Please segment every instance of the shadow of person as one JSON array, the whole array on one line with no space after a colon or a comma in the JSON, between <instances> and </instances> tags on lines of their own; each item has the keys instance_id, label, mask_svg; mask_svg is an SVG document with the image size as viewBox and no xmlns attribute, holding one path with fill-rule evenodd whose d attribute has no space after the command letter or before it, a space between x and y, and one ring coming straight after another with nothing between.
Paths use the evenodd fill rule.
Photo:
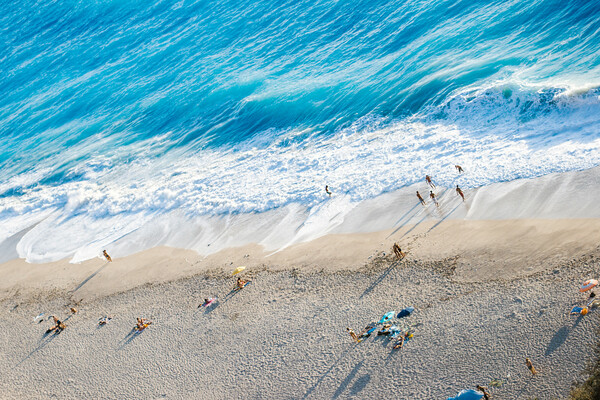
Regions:
<instances>
[{"instance_id":1,"label":"shadow of person","mask_svg":"<svg viewBox=\"0 0 600 400\"><path fill-rule=\"evenodd\" d=\"M369 285L360 296L359 298L361 299L375 289L391 272L403 259L399 260L397 260L392 263L378 278Z\"/></svg>"},{"instance_id":2,"label":"shadow of person","mask_svg":"<svg viewBox=\"0 0 600 400\"><path fill-rule=\"evenodd\" d=\"M304 393L303 399L307 399L311 394L321 383L331 372L335 367L339 365L340 361L342 361L350 351L354 347L347 347L340 355L337 360L334 361L331 365L319 378L312 387L311 387Z\"/></svg>"},{"instance_id":3,"label":"shadow of person","mask_svg":"<svg viewBox=\"0 0 600 400\"><path fill-rule=\"evenodd\" d=\"M332 397L332 399L335 399L341 395L345 390L357 374L363 364L363 361L360 361L350 372L346 377L341 383Z\"/></svg>"},{"instance_id":4,"label":"shadow of person","mask_svg":"<svg viewBox=\"0 0 600 400\"><path fill-rule=\"evenodd\" d=\"M82 287L90 280L94 277L110 263L108 262L105 263L105 264L100 267L100 268L90 275L85 279L71 292L72 294L74 293Z\"/></svg>"},{"instance_id":5,"label":"shadow of person","mask_svg":"<svg viewBox=\"0 0 600 400\"><path fill-rule=\"evenodd\" d=\"M370 375L369 374L365 374L358 378L352 386L349 391L351 395L355 395L359 393L367 386L371 379Z\"/></svg>"},{"instance_id":6,"label":"shadow of person","mask_svg":"<svg viewBox=\"0 0 600 400\"><path fill-rule=\"evenodd\" d=\"M558 330L551 339L546 350L545 355L546 356L550 355L556 350L565 342L567 337L569 333L569 327L564 326Z\"/></svg>"}]
</instances>

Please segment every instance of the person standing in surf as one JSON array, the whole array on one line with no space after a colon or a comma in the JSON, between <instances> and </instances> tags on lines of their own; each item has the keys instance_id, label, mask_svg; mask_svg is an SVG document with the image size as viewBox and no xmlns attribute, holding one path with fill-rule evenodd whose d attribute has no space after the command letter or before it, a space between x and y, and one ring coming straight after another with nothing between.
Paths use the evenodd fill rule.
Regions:
<instances>
[{"instance_id":1,"label":"person standing in surf","mask_svg":"<svg viewBox=\"0 0 600 400\"><path fill-rule=\"evenodd\" d=\"M105 249L104 251L103 249L103 254L106 259L108 262L112 262L112 258L110 256Z\"/></svg>"},{"instance_id":2,"label":"person standing in surf","mask_svg":"<svg viewBox=\"0 0 600 400\"><path fill-rule=\"evenodd\" d=\"M326 185L325 188L325 190L329 197L331 197L332 193L329 189L328 185Z\"/></svg>"},{"instance_id":3,"label":"person standing in surf","mask_svg":"<svg viewBox=\"0 0 600 400\"><path fill-rule=\"evenodd\" d=\"M427 205L426 204L425 201L420 194L419 191L416 191L416 195L423 206Z\"/></svg>"},{"instance_id":4,"label":"person standing in surf","mask_svg":"<svg viewBox=\"0 0 600 400\"><path fill-rule=\"evenodd\" d=\"M430 176L428 175L426 175L425 179L427 183L428 183L431 188L435 188L435 184L432 181Z\"/></svg>"},{"instance_id":5,"label":"person standing in surf","mask_svg":"<svg viewBox=\"0 0 600 400\"><path fill-rule=\"evenodd\" d=\"M432 192L434 191L430 191L430 197L438 208L439 206L439 204L436 198L434 193Z\"/></svg>"},{"instance_id":6,"label":"person standing in surf","mask_svg":"<svg viewBox=\"0 0 600 400\"><path fill-rule=\"evenodd\" d=\"M457 184L456 189L457 195L460 195L464 203L465 199L464 194L461 189L460 189L458 185Z\"/></svg>"}]
</instances>

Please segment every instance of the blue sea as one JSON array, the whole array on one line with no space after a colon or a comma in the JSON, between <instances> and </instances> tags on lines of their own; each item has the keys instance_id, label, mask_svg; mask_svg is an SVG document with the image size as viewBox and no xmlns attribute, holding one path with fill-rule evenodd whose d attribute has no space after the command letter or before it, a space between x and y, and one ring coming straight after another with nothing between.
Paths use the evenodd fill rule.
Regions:
<instances>
[{"instance_id":1,"label":"blue sea","mask_svg":"<svg viewBox=\"0 0 600 400\"><path fill-rule=\"evenodd\" d=\"M0 2L0 242L14 246L17 255L32 260L52 260L71 256L82 248L99 249L172 212L189 218L260 213L291 205L309 209L327 201L324 186L356 203L419 182L429 173L440 186L457 182L455 163L467 171L457 179L464 189L557 172L591 168L600 162L600 2L552 0L512 1L443 0L387 1L336 1L332 0L256 1L239 0L131 1Z\"/></svg>"}]
</instances>

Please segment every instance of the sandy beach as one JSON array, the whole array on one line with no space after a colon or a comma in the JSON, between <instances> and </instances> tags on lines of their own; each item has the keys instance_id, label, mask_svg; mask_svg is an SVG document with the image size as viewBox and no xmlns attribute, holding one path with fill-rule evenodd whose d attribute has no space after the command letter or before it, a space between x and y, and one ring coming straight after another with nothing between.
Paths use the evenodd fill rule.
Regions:
<instances>
[{"instance_id":1,"label":"sandy beach","mask_svg":"<svg viewBox=\"0 0 600 400\"><path fill-rule=\"evenodd\" d=\"M597 169L495 185L468 192L465 205L453 196L442 197L442 210L414 208L415 198L391 210L388 205L407 196L412 189L382 197L376 205L362 204L336 223L324 235L277 249L268 249L261 243L243 243L208 254L165 246L154 247L107 262L98 258L75 264L67 260L33 265L19 258L0 264L0 341L2 349L0 386L4 398L162 398L189 399L274 398L278 399L363 398L391 396L404 399L444 399L479 384L488 387L496 399L566 399L573 383L586 378L581 372L593 358L591 347L596 343L597 309L582 317L568 316L571 308L586 301L587 293L578 293L579 284L598 275L600 220L592 197L574 195L599 177ZM416 307L413 316L396 321L399 326L413 329L414 335L401 350L392 350L392 341L375 335L356 345L346 332L346 326L358 331L390 310L397 312L408 306ZM67 329L58 335L43 335L52 321L32 322L41 313L66 319ZM242 265L247 267L242 275L253 283L235 294L231 270ZM137 335L131 332L137 316L152 319L153 325ZM409 255L397 262L390 253L394 241ZM197 308L204 298L217 296L219 301L209 309ZM534 377L523 364L528 356L540 372ZM107 314L114 319L99 328L98 319ZM361 230L355 228L367 219L373 223ZM69 316L70 306L78 307L79 313ZM544 202L531 194L544 194Z\"/></svg>"}]
</instances>

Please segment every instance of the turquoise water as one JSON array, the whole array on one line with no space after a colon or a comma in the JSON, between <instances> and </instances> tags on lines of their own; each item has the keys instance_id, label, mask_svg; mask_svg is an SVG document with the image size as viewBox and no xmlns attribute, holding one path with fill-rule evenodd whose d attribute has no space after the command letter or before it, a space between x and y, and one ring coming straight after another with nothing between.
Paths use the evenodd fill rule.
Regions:
<instances>
[{"instance_id":1,"label":"turquoise water","mask_svg":"<svg viewBox=\"0 0 600 400\"><path fill-rule=\"evenodd\" d=\"M461 164L467 172L457 180L465 188L555 172L589 168L600 163L600 1L390 1L386 2L288 1L234 1L119 2L115 1L0 3L0 217L6 238L45 218L52 218L52 226L75 232L83 245L107 237L98 233L110 227L112 237L124 235L153 218L176 210L190 216L258 212L296 203L309 207L324 201L324 184L358 202L422 180L427 172L443 185L456 181L453 164ZM28 253L42 242L47 255L73 238L65 237L52 245L48 230L27 244Z\"/></svg>"}]
</instances>

